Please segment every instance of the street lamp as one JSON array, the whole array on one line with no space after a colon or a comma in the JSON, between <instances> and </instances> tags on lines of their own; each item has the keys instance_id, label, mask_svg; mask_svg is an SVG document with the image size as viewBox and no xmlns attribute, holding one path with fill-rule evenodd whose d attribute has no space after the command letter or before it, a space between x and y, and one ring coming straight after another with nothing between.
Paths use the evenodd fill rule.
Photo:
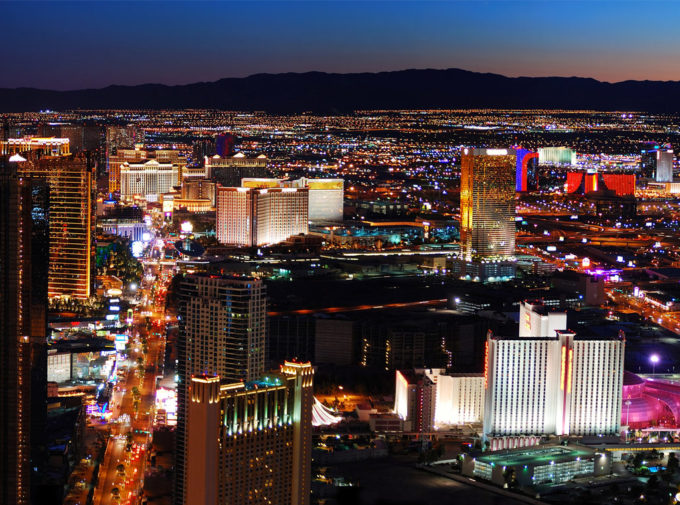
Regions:
<instances>
[{"instance_id":1,"label":"street lamp","mask_svg":"<svg viewBox=\"0 0 680 505\"><path fill-rule=\"evenodd\" d=\"M657 354L653 354L652 356L651 354L650 360L652 364L653 368L653 374L655 374L655 367L656 365L660 360L659 356Z\"/></svg>"}]
</instances>

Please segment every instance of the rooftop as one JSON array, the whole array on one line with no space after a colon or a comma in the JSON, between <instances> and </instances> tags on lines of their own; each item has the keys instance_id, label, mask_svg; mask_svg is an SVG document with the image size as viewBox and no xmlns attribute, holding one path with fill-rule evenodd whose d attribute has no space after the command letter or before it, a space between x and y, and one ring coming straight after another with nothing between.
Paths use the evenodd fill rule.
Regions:
<instances>
[{"instance_id":1,"label":"rooftop","mask_svg":"<svg viewBox=\"0 0 680 505\"><path fill-rule=\"evenodd\" d=\"M481 462L493 465L514 466L541 466L552 462L557 463L568 461L583 457L589 457L593 455L594 451L588 448L576 446L551 446L543 447L539 446L538 448L526 448L518 450L506 451L499 451L491 453L486 453L475 458Z\"/></svg>"}]
</instances>

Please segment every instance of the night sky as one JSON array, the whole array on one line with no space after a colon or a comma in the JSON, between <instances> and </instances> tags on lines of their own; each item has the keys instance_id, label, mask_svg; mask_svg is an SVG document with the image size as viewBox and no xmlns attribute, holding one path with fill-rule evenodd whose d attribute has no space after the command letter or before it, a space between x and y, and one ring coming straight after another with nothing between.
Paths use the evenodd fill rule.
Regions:
<instances>
[{"instance_id":1,"label":"night sky","mask_svg":"<svg viewBox=\"0 0 680 505\"><path fill-rule=\"evenodd\" d=\"M120 84L160 83L179 84L260 73L299 72L314 70L333 72L368 72L414 68L460 68L516 76L577 75L612 81L629 79L680 80L680 5L671 0L665 2L616 0L565 2L553 0L527 2L505 1L371 2L331 1L165 2L152 0L137 2L55 2L0 1L0 87L29 86L50 89L73 89Z\"/></svg>"}]
</instances>

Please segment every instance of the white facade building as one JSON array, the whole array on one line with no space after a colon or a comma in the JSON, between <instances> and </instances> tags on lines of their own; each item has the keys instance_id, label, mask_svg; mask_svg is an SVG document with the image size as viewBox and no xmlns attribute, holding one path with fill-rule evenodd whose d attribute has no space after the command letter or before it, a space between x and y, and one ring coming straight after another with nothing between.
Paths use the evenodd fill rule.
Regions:
<instances>
[{"instance_id":1,"label":"white facade building","mask_svg":"<svg viewBox=\"0 0 680 505\"><path fill-rule=\"evenodd\" d=\"M394 411L404 423L404 431L416 431L425 432L463 424L481 423L484 403L484 379L482 374L456 374L446 375L444 369L416 369L412 371L396 371Z\"/></svg>"},{"instance_id":2,"label":"white facade building","mask_svg":"<svg viewBox=\"0 0 680 505\"><path fill-rule=\"evenodd\" d=\"M538 148L539 164L558 165L576 165L577 156L575 151L566 147L545 147L545 148Z\"/></svg>"},{"instance_id":3,"label":"white facade building","mask_svg":"<svg viewBox=\"0 0 680 505\"><path fill-rule=\"evenodd\" d=\"M625 345L623 339L597 340L577 340L571 342L568 359L570 368L571 382L567 381L567 392L571 394L569 415L568 434L595 435L617 431L621 417L622 399L622 387Z\"/></svg>"},{"instance_id":4,"label":"white facade building","mask_svg":"<svg viewBox=\"0 0 680 505\"><path fill-rule=\"evenodd\" d=\"M130 199L134 196L139 196L143 197L148 201L158 201L159 195L170 192L174 186L178 184L178 165L171 163L160 163L153 159L142 163L123 163L120 168L121 188L121 198L125 200Z\"/></svg>"},{"instance_id":5,"label":"white facade building","mask_svg":"<svg viewBox=\"0 0 680 505\"><path fill-rule=\"evenodd\" d=\"M103 218L98 221L98 225L100 225L104 233L112 235L115 235L129 238L132 241L147 241L151 239L151 234L145 223L139 221L113 218L111 219Z\"/></svg>"},{"instance_id":6,"label":"white facade building","mask_svg":"<svg viewBox=\"0 0 680 505\"><path fill-rule=\"evenodd\" d=\"M312 179L302 178L293 182L300 187L307 187L309 190L309 219L312 223L319 222L342 222L343 218L344 200L344 183L343 179Z\"/></svg>"},{"instance_id":7,"label":"white facade building","mask_svg":"<svg viewBox=\"0 0 680 505\"><path fill-rule=\"evenodd\" d=\"M487 339L485 372L486 388L484 419L484 434L486 438L546 435L617 435L620 429L623 364L625 341L621 336L612 338L577 338L570 332L558 331L556 337L536 337L502 338L489 335Z\"/></svg>"},{"instance_id":8,"label":"white facade building","mask_svg":"<svg viewBox=\"0 0 680 505\"><path fill-rule=\"evenodd\" d=\"M520 336L516 337L495 337L490 333L487 338L485 353L485 369L483 374L446 374L444 369L420 369L396 372L394 413L403 421L405 431L425 432L457 425L483 422L484 437L491 442L491 449L520 447L534 445L545 435L610 435L619 433L620 428L625 342L623 334L608 338L578 337L566 330L566 313L550 312L539 300L521 304ZM522 329L523 321L530 321L530 327Z\"/></svg>"},{"instance_id":9,"label":"white facade building","mask_svg":"<svg viewBox=\"0 0 680 505\"><path fill-rule=\"evenodd\" d=\"M656 171L655 178L656 182L673 182L673 173L674 153L672 149L666 150L656 150Z\"/></svg>"},{"instance_id":10,"label":"white facade building","mask_svg":"<svg viewBox=\"0 0 680 505\"><path fill-rule=\"evenodd\" d=\"M556 419L561 417L561 406L555 393L559 387L560 350L556 338L497 338L489 336L487 340L485 373L486 387L484 418L484 432L487 437L551 434L557 432Z\"/></svg>"},{"instance_id":11,"label":"white facade building","mask_svg":"<svg viewBox=\"0 0 680 505\"><path fill-rule=\"evenodd\" d=\"M482 374L455 374L445 375L441 374L436 377L435 425L439 428L472 423L481 423L483 418L485 392L484 387L484 379Z\"/></svg>"},{"instance_id":12,"label":"white facade building","mask_svg":"<svg viewBox=\"0 0 680 505\"><path fill-rule=\"evenodd\" d=\"M554 337L557 330L566 330L567 326L567 317L566 312L560 312L552 311L540 301L524 301L520 303L519 322L519 337Z\"/></svg>"},{"instance_id":13,"label":"white facade building","mask_svg":"<svg viewBox=\"0 0 680 505\"><path fill-rule=\"evenodd\" d=\"M396 378L394 411L403 422L403 430L407 432L426 432L433 431L435 427L436 383L421 370L414 370L396 371Z\"/></svg>"}]
</instances>

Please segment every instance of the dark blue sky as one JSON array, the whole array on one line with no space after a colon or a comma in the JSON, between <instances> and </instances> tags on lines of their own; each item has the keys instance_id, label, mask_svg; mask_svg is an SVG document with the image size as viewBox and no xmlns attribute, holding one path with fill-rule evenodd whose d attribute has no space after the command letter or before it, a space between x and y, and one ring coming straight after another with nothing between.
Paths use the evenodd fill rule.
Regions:
<instances>
[{"instance_id":1,"label":"dark blue sky","mask_svg":"<svg viewBox=\"0 0 680 505\"><path fill-rule=\"evenodd\" d=\"M130 3L93 1L59 2L0 1L0 87L31 86L52 89L68 89L154 82L177 84L264 72L299 72L313 70L340 72L395 70L410 68L460 68L514 75L578 75L613 81L628 79L680 80L680 5L672 0L659 2L615 0L565 2L558 0L528 1L497 0L493 1L379 2L326 1L166 2L153 0Z\"/></svg>"}]
</instances>

